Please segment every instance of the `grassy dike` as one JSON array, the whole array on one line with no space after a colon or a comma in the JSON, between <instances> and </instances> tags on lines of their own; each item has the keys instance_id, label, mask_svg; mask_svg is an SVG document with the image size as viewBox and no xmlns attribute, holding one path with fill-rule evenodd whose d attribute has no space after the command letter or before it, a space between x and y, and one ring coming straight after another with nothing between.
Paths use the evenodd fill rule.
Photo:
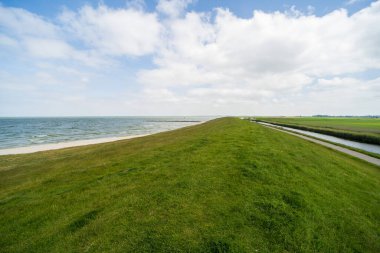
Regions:
<instances>
[{"instance_id":1,"label":"grassy dike","mask_svg":"<svg viewBox=\"0 0 380 253\"><path fill-rule=\"evenodd\" d=\"M215 119L204 124L136 139L25 155L0 156L0 252L380 252L380 171L377 167L287 134L235 118Z\"/></svg>"}]
</instances>

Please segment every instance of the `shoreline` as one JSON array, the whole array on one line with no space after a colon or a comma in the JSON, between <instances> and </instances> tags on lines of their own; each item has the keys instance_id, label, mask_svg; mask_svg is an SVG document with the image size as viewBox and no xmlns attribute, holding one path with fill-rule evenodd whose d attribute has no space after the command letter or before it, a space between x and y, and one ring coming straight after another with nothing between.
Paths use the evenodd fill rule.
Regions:
<instances>
[{"instance_id":1,"label":"shoreline","mask_svg":"<svg viewBox=\"0 0 380 253\"><path fill-rule=\"evenodd\" d=\"M46 151L66 148L84 146L103 143L111 142L136 138L150 135L152 134L144 134L140 135L136 135L117 137L107 137L94 139L82 140L78 140L66 142L52 143L22 147L9 148L5 149L0 149L0 155L7 155L26 154L38 152L42 151Z\"/></svg>"},{"instance_id":2,"label":"shoreline","mask_svg":"<svg viewBox=\"0 0 380 253\"><path fill-rule=\"evenodd\" d=\"M201 121L194 124L173 129L164 131L144 134L138 135L134 135L114 137L106 137L93 139L81 140L69 141L67 142L51 143L21 147L8 148L4 149L0 149L0 156L6 155L29 154L44 151L55 150L60 149L74 147L84 146L111 142L136 138L151 135L168 131L176 130L181 128L198 125L208 121Z\"/></svg>"}]
</instances>

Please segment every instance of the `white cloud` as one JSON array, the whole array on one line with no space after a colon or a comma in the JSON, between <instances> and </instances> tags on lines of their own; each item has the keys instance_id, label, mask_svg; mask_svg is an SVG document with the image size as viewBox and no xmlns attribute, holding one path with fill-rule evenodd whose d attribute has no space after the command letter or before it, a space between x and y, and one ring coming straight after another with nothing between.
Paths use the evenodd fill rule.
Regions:
<instances>
[{"instance_id":1,"label":"white cloud","mask_svg":"<svg viewBox=\"0 0 380 253\"><path fill-rule=\"evenodd\" d=\"M15 8L8 8L0 6L0 26L6 35L0 34L0 38L3 38L1 44L11 46L19 51L18 53L25 58L25 54L35 58L39 58L47 60L63 60L67 61L72 60L78 61L87 65L95 65L105 61L88 51L83 51L75 49L66 39L66 36L60 27L52 22L42 17L21 9Z\"/></svg>"},{"instance_id":2,"label":"white cloud","mask_svg":"<svg viewBox=\"0 0 380 253\"><path fill-rule=\"evenodd\" d=\"M143 0L127 0L126 4L127 8L131 9L135 9L138 10L143 11L145 7L145 1Z\"/></svg>"},{"instance_id":3,"label":"white cloud","mask_svg":"<svg viewBox=\"0 0 380 253\"><path fill-rule=\"evenodd\" d=\"M0 27L5 28L8 33L21 36L29 35L27 36L47 37L51 38L57 36L59 29L48 21L42 17L22 9L16 8L10 8L4 7L0 5Z\"/></svg>"},{"instance_id":4,"label":"white cloud","mask_svg":"<svg viewBox=\"0 0 380 253\"><path fill-rule=\"evenodd\" d=\"M166 15L172 18L174 18L178 17L182 14L183 14L188 5L194 1L192 0L159 0L157 7L157 11Z\"/></svg>"},{"instance_id":5,"label":"white cloud","mask_svg":"<svg viewBox=\"0 0 380 253\"><path fill-rule=\"evenodd\" d=\"M317 85L309 92L305 98L302 98L302 103L304 107L301 109L308 110L312 114L317 112L322 114L343 115L366 115L370 114L374 115L378 114L378 110L380 101L380 78L376 78L371 80L359 80L361 79L342 77L343 78L336 77L331 79L321 79L317 80Z\"/></svg>"},{"instance_id":6,"label":"white cloud","mask_svg":"<svg viewBox=\"0 0 380 253\"><path fill-rule=\"evenodd\" d=\"M360 86L361 82L360 80L354 78L350 78L346 77L346 78L335 77L331 79L326 79L322 78L317 80L318 87L319 86L323 88L324 87L347 87L355 85Z\"/></svg>"},{"instance_id":7,"label":"white cloud","mask_svg":"<svg viewBox=\"0 0 380 253\"><path fill-rule=\"evenodd\" d=\"M307 15L313 15L315 11L315 7L311 5L308 5L307 8Z\"/></svg>"},{"instance_id":8,"label":"white cloud","mask_svg":"<svg viewBox=\"0 0 380 253\"><path fill-rule=\"evenodd\" d=\"M60 59L68 58L70 57L74 50L66 43L62 41L54 39L43 39L29 38L25 38L24 42L26 47L26 48L31 55L42 58L62 58Z\"/></svg>"},{"instance_id":9,"label":"white cloud","mask_svg":"<svg viewBox=\"0 0 380 253\"><path fill-rule=\"evenodd\" d=\"M335 81L323 81L325 77L358 73L373 69L380 69L380 12L380 2L376 2L350 17L345 10L337 10L321 17L301 13L294 8L285 13L267 13L256 10L251 18L245 19L236 16L228 10L218 9L213 19L210 14L190 12L182 18L176 18L166 23L166 46L158 52L154 61L157 67L153 69L140 71L138 75L140 81L148 89L166 89L172 92L181 87L180 97L199 102L238 101L252 102L273 100L279 101L283 98L303 94L307 98L307 86L320 85L326 88L328 82L331 86ZM321 79L315 84L315 79ZM235 109L239 111L239 104Z\"/></svg>"},{"instance_id":10,"label":"white cloud","mask_svg":"<svg viewBox=\"0 0 380 253\"><path fill-rule=\"evenodd\" d=\"M34 81L59 84L61 88L65 85L60 79L74 82L77 88L91 86L91 72L100 70L99 66L115 62L125 69L124 76L136 74L135 85L141 85L133 96L134 100L128 101L128 108L135 108L136 113L156 114L218 114L222 113L229 114L271 114L330 113L318 111L330 107L331 111L370 111L379 104L380 78L370 80L355 78L371 71L379 73L380 67L380 1L373 2L370 6L350 16L345 9L336 10L323 16L315 16L313 7L308 7L307 13L300 12L294 5L284 12L273 12L253 11L251 18L241 18L227 9L218 8L207 13L185 11L191 0L160 0L154 13L144 10L143 0L128 1L124 8L110 8L103 4L93 7L87 5L77 10L63 10L58 19L50 20L21 9L0 6L0 46L20 50L37 63ZM149 68L141 68L135 73L131 73L132 65L123 65L123 57L136 58L147 55L154 65ZM341 104L334 100L342 95ZM22 83L12 79L9 83ZM86 69L98 66L95 71ZM123 98L119 98L117 103L122 104ZM356 103L362 103L356 109Z\"/></svg>"},{"instance_id":11,"label":"white cloud","mask_svg":"<svg viewBox=\"0 0 380 253\"><path fill-rule=\"evenodd\" d=\"M11 8L0 6L0 27L4 33L0 35L2 45L11 46L15 46L20 45L28 53L33 57L48 59L75 60L85 64L94 66L107 63L115 56L139 56L154 53L159 43L160 39L161 25L158 21L155 13L148 13L144 12L141 6L141 1L129 2L127 9L111 9L104 5L100 5L96 8L85 6L76 12L67 10L63 11L58 18L59 22L54 22L19 8Z\"/></svg>"},{"instance_id":12,"label":"white cloud","mask_svg":"<svg viewBox=\"0 0 380 253\"><path fill-rule=\"evenodd\" d=\"M153 53L159 44L161 26L157 19L156 14L152 13L147 13L135 8L119 9L111 9L104 5L100 5L96 8L89 6L85 6L76 12L66 10L61 14L60 19L66 31L73 34L78 39L85 42L87 46L94 49L103 54L108 55L120 56L124 55L141 56L141 55Z\"/></svg>"},{"instance_id":13,"label":"white cloud","mask_svg":"<svg viewBox=\"0 0 380 253\"><path fill-rule=\"evenodd\" d=\"M13 47L17 47L18 46L18 42L14 39L4 35L0 34L0 45Z\"/></svg>"}]
</instances>

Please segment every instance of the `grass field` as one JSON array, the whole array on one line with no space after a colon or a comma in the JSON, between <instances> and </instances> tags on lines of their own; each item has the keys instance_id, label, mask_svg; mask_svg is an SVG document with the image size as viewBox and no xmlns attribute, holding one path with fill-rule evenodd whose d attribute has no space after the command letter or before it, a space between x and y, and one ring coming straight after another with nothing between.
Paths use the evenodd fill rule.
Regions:
<instances>
[{"instance_id":1,"label":"grass field","mask_svg":"<svg viewBox=\"0 0 380 253\"><path fill-rule=\"evenodd\" d=\"M256 119L285 126L292 127L304 130L307 130L330 135L360 142L376 144L380 145L380 118L349 118L317 117L277 117L275 118L259 117Z\"/></svg>"},{"instance_id":2,"label":"grass field","mask_svg":"<svg viewBox=\"0 0 380 253\"><path fill-rule=\"evenodd\" d=\"M223 118L200 125L131 140L31 154L0 157L0 252L380 252L380 171L377 167L287 134L239 119Z\"/></svg>"}]
</instances>

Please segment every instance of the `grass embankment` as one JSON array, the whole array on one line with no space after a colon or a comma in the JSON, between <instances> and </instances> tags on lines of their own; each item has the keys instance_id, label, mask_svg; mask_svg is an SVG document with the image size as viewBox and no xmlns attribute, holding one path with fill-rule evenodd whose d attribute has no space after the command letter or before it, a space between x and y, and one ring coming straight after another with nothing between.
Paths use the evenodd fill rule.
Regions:
<instances>
[{"instance_id":1,"label":"grass embankment","mask_svg":"<svg viewBox=\"0 0 380 253\"><path fill-rule=\"evenodd\" d=\"M0 247L2 252L380 252L380 168L290 135L239 119L225 118L214 120L204 124L132 140L23 155L0 157Z\"/></svg>"},{"instance_id":2,"label":"grass embankment","mask_svg":"<svg viewBox=\"0 0 380 253\"><path fill-rule=\"evenodd\" d=\"M360 142L380 145L380 118L340 118L325 117L327 118L319 117L279 117L273 118L261 117L257 117L256 120L276 124L281 126L290 127L302 130L310 131L329 135L346 139Z\"/></svg>"}]
</instances>

